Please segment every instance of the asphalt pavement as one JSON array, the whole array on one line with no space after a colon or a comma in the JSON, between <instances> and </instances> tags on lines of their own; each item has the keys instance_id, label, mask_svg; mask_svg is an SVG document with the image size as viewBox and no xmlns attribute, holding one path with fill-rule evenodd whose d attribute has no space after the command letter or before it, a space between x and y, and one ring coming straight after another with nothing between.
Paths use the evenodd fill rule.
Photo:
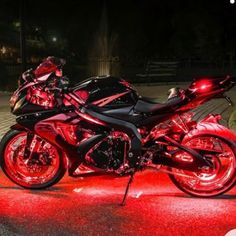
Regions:
<instances>
[{"instance_id":1,"label":"asphalt pavement","mask_svg":"<svg viewBox=\"0 0 236 236\"><path fill-rule=\"evenodd\" d=\"M127 177L119 178L109 177L111 176L90 177L74 179L67 177L53 187L46 190L36 191L24 190L8 181L4 175L0 174L0 235L78 235L82 236L93 235L102 236L111 235L115 235L119 236L124 235L141 235L150 236L154 235L163 236L223 236L228 232L236 227L236 188L224 195L220 197L209 199L193 198L179 191L164 174L160 174L148 170L136 175L128 197L126 206L119 205L122 199L127 181Z\"/></svg>"},{"instance_id":2,"label":"asphalt pavement","mask_svg":"<svg viewBox=\"0 0 236 236\"><path fill-rule=\"evenodd\" d=\"M12 93L6 93L0 92L0 112L4 111L8 111L6 112L10 111L9 107L9 103L10 95Z\"/></svg>"}]
</instances>

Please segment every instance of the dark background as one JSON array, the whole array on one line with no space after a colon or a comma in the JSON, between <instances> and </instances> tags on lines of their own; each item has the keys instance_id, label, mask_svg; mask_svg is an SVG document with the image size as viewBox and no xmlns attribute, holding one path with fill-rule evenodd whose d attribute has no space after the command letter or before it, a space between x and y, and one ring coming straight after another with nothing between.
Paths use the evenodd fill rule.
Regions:
<instances>
[{"instance_id":1,"label":"dark background","mask_svg":"<svg viewBox=\"0 0 236 236\"><path fill-rule=\"evenodd\" d=\"M27 68L33 67L43 58L49 55L61 56L67 60L66 72L75 82L83 79L87 76L99 74L97 67L109 63L109 73L127 78L134 82L154 82L183 81L188 80L195 76L210 75L222 75L235 72L236 56L236 4L230 4L229 0L220 0L210 1L200 0L196 1L182 0L161 1L157 0L112 0L108 1L102 0L84 0L74 1L70 0L64 1L1 0L0 15L0 89L13 89L17 77L22 70L20 48L20 6L23 6L23 19L25 26ZM160 62L177 62L175 72L170 76L139 76L139 74L148 74L148 68L147 64L151 61Z\"/></svg>"}]
</instances>

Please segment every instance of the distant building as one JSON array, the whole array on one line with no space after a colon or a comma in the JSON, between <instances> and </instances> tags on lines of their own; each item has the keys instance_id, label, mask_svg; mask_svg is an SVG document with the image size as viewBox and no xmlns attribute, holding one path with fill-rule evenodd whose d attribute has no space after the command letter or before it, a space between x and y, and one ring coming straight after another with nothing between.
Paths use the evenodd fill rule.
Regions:
<instances>
[{"instance_id":1,"label":"distant building","mask_svg":"<svg viewBox=\"0 0 236 236\"><path fill-rule=\"evenodd\" d=\"M19 31L13 30L0 34L0 61L11 64L14 64L21 63L20 54L20 38ZM27 61L27 62L31 64L37 63L42 59L40 51L41 52L42 52L46 50L46 46L44 41L42 37L38 34L38 32L33 31L29 33L27 33L26 39Z\"/></svg>"},{"instance_id":2,"label":"distant building","mask_svg":"<svg viewBox=\"0 0 236 236\"><path fill-rule=\"evenodd\" d=\"M19 45L17 38L19 37L17 32L11 31L10 30L0 34L0 60L4 62L12 63L16 63L20 56L19 49Z\"/></svg>"}]
</instances>

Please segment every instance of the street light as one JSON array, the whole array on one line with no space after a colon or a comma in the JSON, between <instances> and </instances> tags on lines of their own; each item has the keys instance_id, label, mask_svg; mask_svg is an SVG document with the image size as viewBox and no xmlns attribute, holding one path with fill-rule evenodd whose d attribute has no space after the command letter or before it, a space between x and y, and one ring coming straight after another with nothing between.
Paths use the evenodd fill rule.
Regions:
<instances>
[{"instance_id":1,"label":"street light","mask_svg":"<svg viewBox=\"0 0 236 236\"><path fill-rule=\"evenodd\" d=\"M55 42L57 42L57 37L53 36L55 37L52 37L52 41Z\"/></svg>"},{"instance_id":2,"label":"street light","mask_svg":"<svg viewBox=\"0 0 236 236\"><path fill-rule=\"evenodd\" d=\"M230 0L230 4L234 4L235 2L235 0Z\"/></svg>"},{"instance_id":3,"label":"street light","mask_svg":"<svg viewBox=\"0 0 236 236\"><path fill-rule=\"evenodd\" d=\"M5 54L7 51L6 47L4 45L0 50L2 54Z\"/></svg>"}]
</instances>

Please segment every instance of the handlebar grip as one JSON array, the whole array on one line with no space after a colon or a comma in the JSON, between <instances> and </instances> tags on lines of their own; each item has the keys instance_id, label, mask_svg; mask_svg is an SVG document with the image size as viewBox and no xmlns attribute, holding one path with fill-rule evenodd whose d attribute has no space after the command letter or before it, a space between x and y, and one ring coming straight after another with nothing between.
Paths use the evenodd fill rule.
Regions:
<instances>
[{"instance_id":1,"label":"handlebar grip","mask_svg":"<svg viewBox=\"0 0 236 236\"><path fill-rule=\"evenodd\" d=\"M231 84L235 84L236 82L236 77L234 76L227 75L225 79L219 83L222 85L224 85L228 82L231 82Z\"/></svg>"}]
</instances>

